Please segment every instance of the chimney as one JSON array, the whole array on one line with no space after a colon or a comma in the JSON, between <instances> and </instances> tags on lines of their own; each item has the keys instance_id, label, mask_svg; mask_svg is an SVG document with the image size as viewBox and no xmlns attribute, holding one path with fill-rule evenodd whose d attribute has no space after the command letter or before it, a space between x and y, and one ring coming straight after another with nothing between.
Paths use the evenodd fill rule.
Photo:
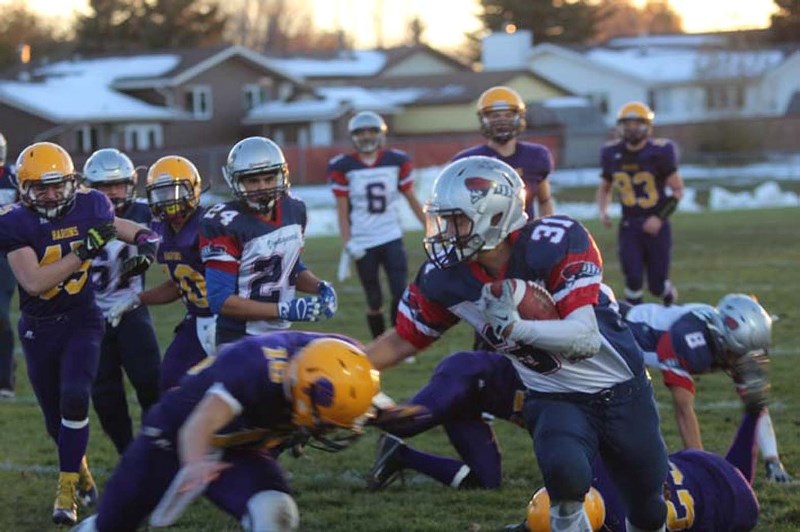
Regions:
<instances>
[{"instance_id":1,"label":"chimney","mask_svg":"<svg viewBox=\"0 0 800 532\"><path fill-rule=\"evenodd\" d=\"M481 60L484 71L490 71L524 69L528 69L528 59L533 43L533 33L529 30L517 30L515 26L508 24L504 32L494 32L485 37L482 41Z\"/></svg>"}]
</instances>

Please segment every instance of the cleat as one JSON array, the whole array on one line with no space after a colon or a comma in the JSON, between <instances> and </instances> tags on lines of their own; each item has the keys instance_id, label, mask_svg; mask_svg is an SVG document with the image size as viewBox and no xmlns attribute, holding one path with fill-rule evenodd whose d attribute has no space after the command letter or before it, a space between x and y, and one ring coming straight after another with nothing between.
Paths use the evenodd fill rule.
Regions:
<instances>
[{"instance_id":1,"label":"cleat","mask_svg":"<svg viewBox=\"0 0 800 532\"><path fill-rule=\"evenodd\" d=\"M59 475L59 479L56 499L54 505L52 517L55 524L71 526L75 524L77 520L77 486L79 477L79 473L61 472Z\"/></svg>"},{"instance_id":2,"label":"cleat","mask_svg":"<svg viewBox=\"0 0 800 532\"><path fill-rule=\"evenodd\" d=\"M783 484L794 483L793 479L788 473L779 459L775 458L766 460L765 461L766 477L769 482Z\"/></svg>"},{"instance_id":3,"label":"cleat","mask_svg":"<svg viewBox=\"0 0 800 532\"><path fill-rule=\"evenodd\" d=\"M77 496L78 500L83 507L92 507L96 504L98 497L98 490L88 465L86 456L84 456L81 462L79 472L79 478L77 492Z\"/></svg>"},{"instance_id":4,"label":"cleat","mask_svg":"<svg viewBox=\"0 0 800 532\"><path fill-rule=\"evenodd\" d=\"M6 388L2 388L1 390L0 388L0 399L7 400L13 400L15 397L15 393L13 389Z\"/></svg>"},{"instance_id":5,"label":"cleat","mask_svg":"<svg viewBox=\"0 0 800 532\"><path fill-rule=\"evenodd\" d=\"M523 521L520 523L507 525L503 528L503 532L531 532L527 525L527 521Z\"/></svg>"},{"instance_id":6,"label":"cleat","mask_svg":"<svg viewBox=\"0 0 800 532\"><path fill-rule=\"evenodd\" d=\"M771 386L766 372L769 366L769 358L763 351L759 352L754 351L738 357L733 363L733 375L741 398L745 405L746 411L752 414L756 414L766 407Z\"/></svg>"},{"instance_id":7,"label":"cleat","mask_svg":"<svg viewBox=\"0 0 800 532\"><path fill-rule=\"evenodd\" d=\"M380 437L377 446L375 462L368 475L367 482L368 489L376 492L385 488L402 476L403 466L398 459L397 455L397 451L406 445L400 438L384 432Z\"/></svg>"}]
</instances>

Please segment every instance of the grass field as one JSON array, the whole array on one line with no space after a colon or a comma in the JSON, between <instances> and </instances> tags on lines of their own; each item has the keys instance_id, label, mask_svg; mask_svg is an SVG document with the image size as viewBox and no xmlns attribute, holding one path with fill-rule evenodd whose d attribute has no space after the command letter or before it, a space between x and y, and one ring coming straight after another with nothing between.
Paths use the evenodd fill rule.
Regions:
<instances>
[{"instance_id":1,"label":"grass field","mask_svg":"<svg viewBox=\"0 0 800 532\"><path fill-rule=\"evenodd\" d=\"M773 333L773 416L783 461L790 473L800 476L800 402L796 384L800 378L800 297L800 238L797 231L798 213L796 208L760 211L678 214L674 225L675 245L672 277L679 289L681 300L715 303L723 294L735 291L755 293L770 312L780 316ZM396 485L379 494L365 491L363 476L372 463L376 433L370 432L346 452L334 455L312 451L297 460L286 456L280 460L292 476L301 513L302 531L493 531L520 520L531 492L542 484L526 431L500 421L494 425L504 454L503 488L493 492L458 492L441 486L425 478L408 475L405 485ZM0 405L0 531L40 531L54 529L50 521L57 467L56 449L44 432L42 417L32 393L19 355L17 399ZM698 379L698 409L706 449L724 453L740 418L739 402L726 374L714 374ZM435 363L446 354L471 346L471 331L459 325L412 365L405 364L383 373L384 390L397 399L405 399L425 383ZM791 531L800 529L800 485L782 487L766 484L760 462L755 486L763 508L759 531ZM367 341L363 294L354 277L337 286L341 305L335 319L308 328L345 333ZM239 525L203 500L193 506L173 530L188 531L237 530ZM321 277L334 280L340 245L337 238L309 239L303 260ZM89 446L90 460L101 487L115 465L116 455L92 413L92 435ZM615 232L588 222L605 256L607 282L619 293L622 281L615 252ZM669 447L677 451L679 443L668 395L655 374L663 431ZM183 314L179 305L152 309L163 349L170 340L172 328ZM412 440L417 447L454 456L443 432L435 429ZM407 241L412 268L424 259L419 234L410 234ZM149 285L160 281L159 275L151 275Z\"/></svg>"}]
</instances>

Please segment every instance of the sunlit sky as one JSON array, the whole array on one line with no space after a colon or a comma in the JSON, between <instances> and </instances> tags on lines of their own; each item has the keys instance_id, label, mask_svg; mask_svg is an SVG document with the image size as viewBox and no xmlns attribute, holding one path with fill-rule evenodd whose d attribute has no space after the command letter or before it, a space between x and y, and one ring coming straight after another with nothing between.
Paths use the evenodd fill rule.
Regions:
<instances>
[{"instance_id":1,"label":"sunlit sky","mask_svg":"<svg viewBox=\"0 0 800 532\"><path fill-rule=\"evenodd\" d=\"M415 15L419 15L425 25L424 39L434 47L451 49L459 46L464 39L464 34L480 28L480 24L475 15L480 12L479 0L308 0L313 12L316 25L321 28L334 29L340 26L355 38L356 46L364 48L372 47L381 42L388 47L405 39L408 23ZM770 15L776 10L773 0L668 0L671 5L682 17L685 31L690 33L723 30L768 27ZM88 0L26 0L26 4L43 14L69 19L75 11L88 12ZM644 4L647 0L633 0L636 5ZM11 1L0 0L0 4ZM382 24L375 23L381 18Z\"/></svg>"}]
</instances>

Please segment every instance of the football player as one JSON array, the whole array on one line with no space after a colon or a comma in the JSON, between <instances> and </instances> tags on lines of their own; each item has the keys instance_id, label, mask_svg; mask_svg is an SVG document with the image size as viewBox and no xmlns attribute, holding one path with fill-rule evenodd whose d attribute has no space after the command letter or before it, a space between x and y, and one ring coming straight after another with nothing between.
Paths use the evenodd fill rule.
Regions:
<instances>
[{"instance_id":1,"label":"football player","mask_svg":"<svg viewBox=\"0 0 800 532\"><path fill-rule=\"evenodd\" d=\"M354 341L343 336L293 332L276 332L243 339L222 349L219 354L198 367L151 410L139 435L129 448L107 484L97 515L85 520L76 531L124 532L137 530L149 512L152 526L167 526L175 522L192 499L203 493L213 504L240 521L245 531L296 530L299 520L298 511L282 469L268 450L280 445L308 445L339 451L358 436L374 395L379 391L379 376Z\"/></svg>"},{"instance_id":2,"label":"football player","mask_svg":"<svg viewBox=\"0 0 800 532\"><path fill-rule=\"evenodd\" d=\"M668 305L676 300L677 292L669 279L672 242L671 227L668 219L675 210L683 194L683 182L678 172L676 148L669 139L651 138L654 114L650 108L641 102L632 102L623 106L618 113L617 128L620 139L609 143L601 149L601 182L597 191L597 202L601 221L608 229L612 225L608 213L612 189L616 189L622 206L622 219L620 223L618 251L625 281L625 301L634 305L642 302L644 278L646 272L649 291Z\"/></svg>"},{"instance_id":3,"label":"football player","mask_svg":"<svg viewBox=\"0 0 800 532\"><path fill-rule=\"evenodd\" d=\"M389 282L391 298L390 317L392 326L396 323L397 306L407 281L408 270L407 257L402 238L402 228L398 210L400 195L404 196L416 217L424 224L424 212L413 191L412 163L408 155L398 150L385 148L387 125L381 116L371 111L363 111L354 115L347 125L356 153L338 155L329 162L327 173L336 201L340 235L346 252L355 262L361 284L365 292L367 304L366 317L369 329L374 339L384 332L383 295L379 278L379 268L383 267Z\"/></svg>"},{"instance_id":4,"label":"football player","mask_svg":"<svg viewBox=\"0 0 800 532\"><path fill-rule=\"evenodd\" d=\"M660 530L667 512L660 490L667 464L652 387L646 375L641 350L600 286L602 277L602 259L593 238L581 224L566 216L550 216L528 223L524 210L524 184L514 169L497 159L479 156L457 160L444 168L434 183L432 198L426 206L426 235L424 242L428 257L401 300L397 325L365 348L377 369L389 367L430 345L461 319L467 321L493 350L509 356L528 390L523 407L523 419L533 438L537 459L553 502L553 529L565 530L586 522L581 502L589 488L592 458L598 452L615 465L612 476L625 488L623 495L632 530ZM539 283L554 297L560 320L521 320L507 282L499 298L491 294L491 281L516 278Z\"/></svg>"},{"instance_id":5,"label":"football player","mask_svg":"<svg viewBox=\"0 0 800 532\"><path fill-rule=\"evenodd\" d=\"M15 373L16 363L14 355L14 335L12 329L10 317L10 305L16 285L16 281L7 261L5 254L0 254L0 399L13 399L15 395ZM5 136L0 132L0 208L10 205L18 200L17 188L13 165L6 163L7 151L7 142Z\"/></svg>"},{"instance_id":6,"label":"football player","mask_svg":"<svg viewBox=\"0 0 800 532\"><path fill-rule=\"evenodd\" d=\"M525 211L532 220L535 216L534 207L534 198L538 206L538 215L542 217L554 214L554 203L552 199L550 183L547 178L553 167L553 160L550 152L544 145L517 140L518 135L526 129L526 105L521 97L515 90L505 86L494 86L482 93L477 102L477 113L480 123L481 133L489 140L486 144L473 147L458 153L453 160L476 155L487 156L497 158L513 167L521 177L526 186Z\"/></svg>"},{"instance_id":7,"label":"football player","mask_svg":"<svg viewBox=\"0 0 800 532\"><path fill-rule=\"evenodd\" d=\"M176 328L173 340L165 353L161 364L160 389L163 392L175 386L188 369L206 357L214 355L214 317L209 306L204 275L204 265L200 258L199 237L199 225L205 211L199 205L202 183L201 176L192 162L181 156L166 156L156 161L148 170L146 188L148 202L155 220L153 227L161 239L157 259L166 268L169 278L161 284L139 294L131 294L127 299L120 302L111 310L110 317L113 325L122 316L141 305L153 305L168 304L181 298L188 312Z\"/></svg>"},{"instance_id":8,"label":"football player","mask_svg":"<svg viewBox=\"0 0 800 532\"><path fill-rule=\"evenodd\" d=\"M76 521L78 495L83 503L91 503L96 496L96 489L85 461L89 432L88 410L91 384L96 373L105 320L95 301L89 278L90 263L117 234L125 242L137 245L138 254L127 259L122 266L121 275L131 277L143 273L153 260L155 235L149 230L131 221L115 217L113 205L105 195L92 189L78 189L78 178L71 157L61 146L46 142L39 142L24 148L17 161L19 202L0 209L0 250L7 252L8 261L19 285L21 315L18 330L32 387L43 412L48 433L57 444L59 456L59 483L52 517L56 524L72 524Z\"/></svg>"},{"instance_id":9,"label":"football player","mask_svg":"<svg viewBox=\"0 0 800 532\"><path fill-rule=\"evenodd\" d=\"M668 509L667 528L670 532L741 531L749 531L756 527L760 511L758 500L752 488L754 473L753 450L757 420L756 416L746 413L725 457L701 450L688 449L669 454L669 470L664 483L664 491ZM593 470L592 488L585 501L593 531L626 532L625 517L617 489L611 481L602 460L595 460ZM506 527L506 532L549 532L549 495L543 488L535 494L528 507L526 522Z\"/></svg>"},{"instance_id":10,"label":"football player","mask_svg":"<svg viewBox=\"0 0 800 532\"><path fill-rule=\"evenodd\" d=\"M655 304L638 305L630 308L625 317L645 355L645 361L648 366L661 370L663 381L671 393L675 418L685 448L703 449L698 420L694 408L695 387L692 376L720 370L730 374L746 407L755 414L760 414L757 433L759 446L764 460L767 478L771 482L785 483L792 481L779 459L777 442L769 412L765 405L769 383L766 373L771 336L772 318L753 297L742 294L728 294L720 300L716 308L705 304L690 304L667 307Z\"/></svg>"},{"instance_id":11,"label":"football player","mask_svg":"<svg viewBox=\"0 0 800 532\"><path fill-rule=\"evenodd\" d=\"M136 393L143 418L148 408L158 400L159 367L161 362L159 347L148 308L142 307L124 315L116 327L107 327L101 343L100 358L96 377L92 387L92 400L102 427L113 443L120 455L133 438L133 426L128 407L123 376L124 369ZM137 181L137 171L129 157L117 149L106 148L95 151L87 160L83 169L83 183L105 194L114 206L116 216L145 225L150 224L151 216L146 201L135 200L135 189ZM136 253L136 248L117 239L108 243L94 260L90 271L97 304L106 316L116 302L143 291L144 276L121 278L120 270L125 260Z\"/></svg>"},{"instance_id":12,"label":"football player","mask_svg":"<svg viewBox=\"0 0 800 532\"><path fill-rule=\"evenodd\" d=\"M241 337L289 327L294 321L313 321L332 317L336 310L336 294L331 284L316 277L301 261L306 223L306 207L302 201L290 195L289 169L282 151L272 140L262 137L249 137L233 145L222 173L234 196L234 200L212 206L203 217L201 228L202 259L206 266L209 302L213 312L218 315L216 331L218 345L231 342ZM295 297L296 290L315 295Z\"/></svg>"}]
</instances>

